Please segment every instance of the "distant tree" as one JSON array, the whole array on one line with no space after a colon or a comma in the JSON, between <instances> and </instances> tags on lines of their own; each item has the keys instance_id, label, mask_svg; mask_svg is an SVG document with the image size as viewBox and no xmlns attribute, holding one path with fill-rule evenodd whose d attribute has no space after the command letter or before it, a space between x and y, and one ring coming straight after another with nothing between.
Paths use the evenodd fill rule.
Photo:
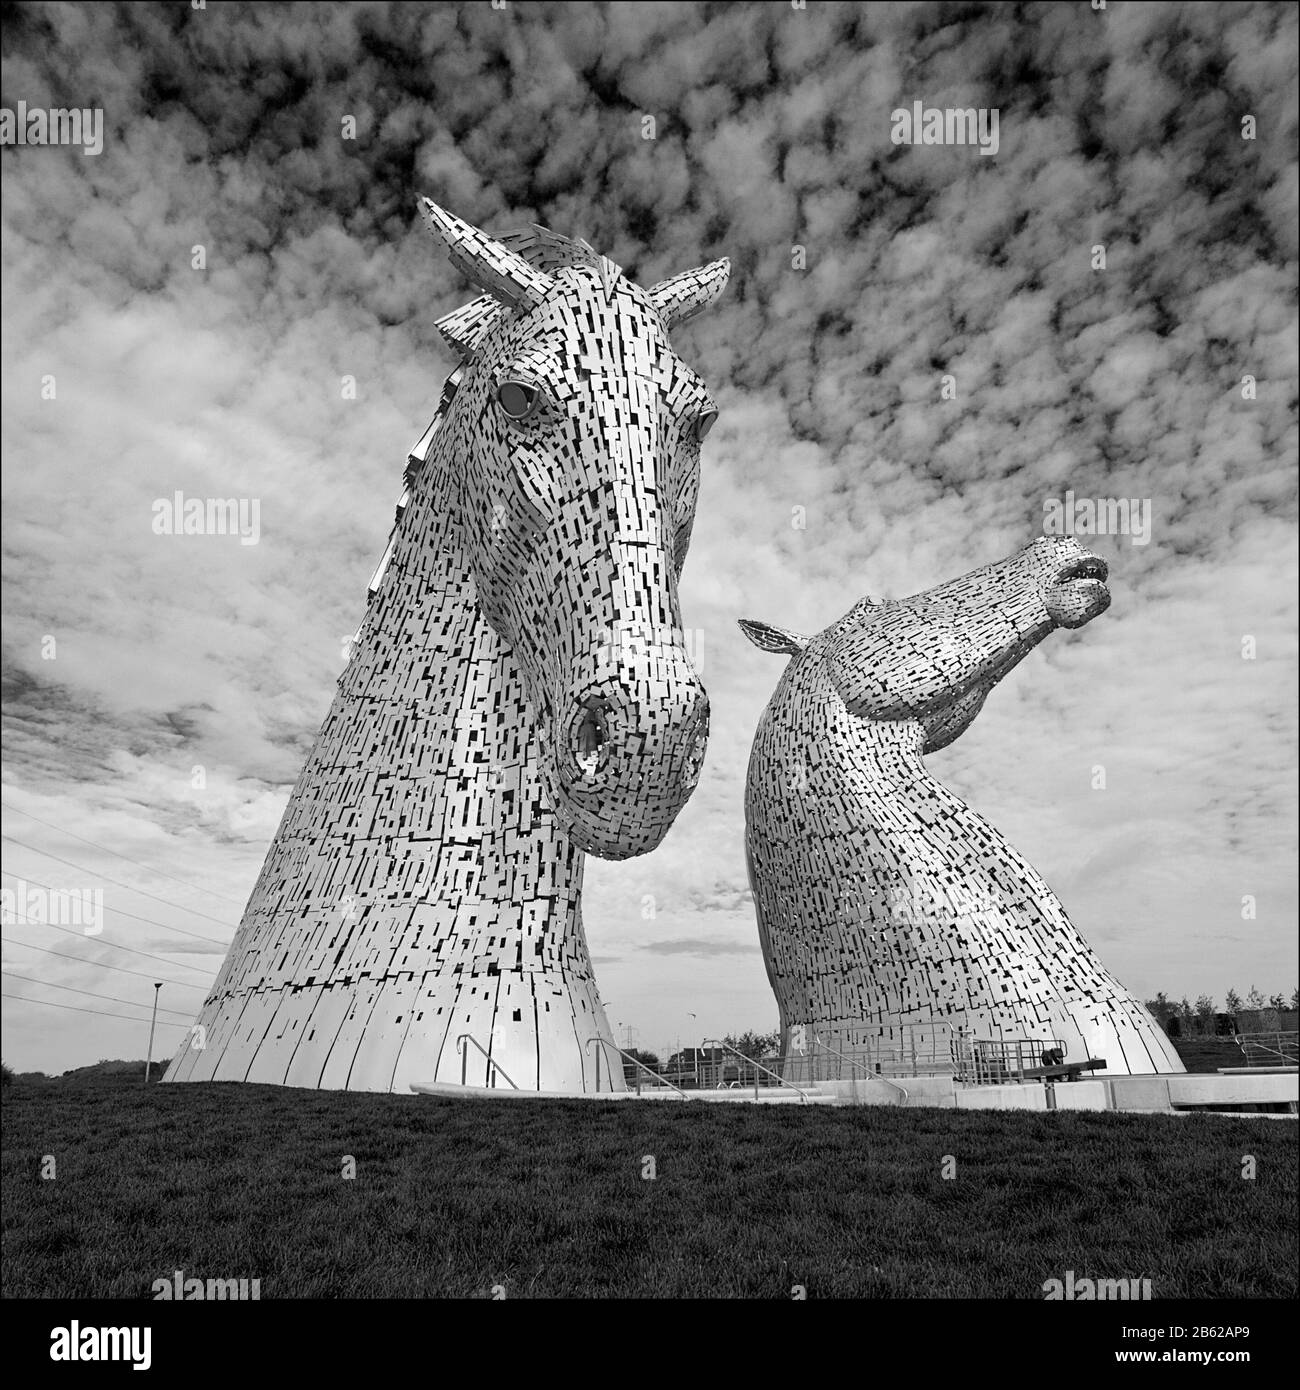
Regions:
<instances>
[{"instance_id":1,"label":"distant tree","mask_svg":"<svg viewBox=\"0 0 1300 1390\"><path fill-rule=\"evenodd\" d=\"M1236 1015L1242 1010L1243 1006L1241 998L1235 990L1230 988L1227 992L1225 1000L1225 1011L1230 1015Z\"/></svg>"},{"instance_id":2,"label":"distant tree","mask_svg":"<svg viewBox=\"0 0 1300 1390\"><path fill-rule=\"evenodd\" d=\"M634 1047L625 1049L625 1053L653 1070L658 1070L660 1063L658 1055L651 1051Z\"/></svg>"},{"instance_id":3,"label":"distant tree","mask_svg":"<svg viewBox=\"0 0 1300 1390\"><path fill-rule=\"evenodd\" d=\"M1246 1001L1247 1007L1253 1010L1258 1010L1264 1008L1266 1003L1265 998L1261 991L1256 987L1252 985L1248 993Z\"/></svg>"},{"instance_id":4,"label":"distant tree","mask_svg":"<svg viewBox=\"0 0 1300 1390\"><path fill-rule=\"evenodd\" d=\"M6 1064L0 1062L0 1087L7 1088L12 1084L14 1074L11 1068Z\"/></svg>"},{"instance_id":5,"label":"distant tree","mask_svg":"<svg viewBox=\"0 0 1300 1390\"><path fill-rule=\"evenodd\" d=\"M1169 1019L1176 1014L1176 1008L1168 998L1164 991L1159 991L1155 998L1144 1001L1147 1009L1162 1027L1166 1025Z\"/></svg>"},{"instance_id":6,"label":"distant tree","mask_svg":"<svg viewBox=\"0 0 1300 1390\"><path fill-rule=\"evenodd\" d=\"M1290 1002L1290 1009L1300 1009L1300 987L1295 987L1293 991Z\"/></svg>"},{"instance_id":7,"label":"distant tree","mask_svg":"<svg viewBox=\"0 0 1300 1390\"><path fill-rule=\"evenodd\" d=\"M1183 1026L1184 1035L1189 1034L1193 1031L1195 1012L1187 997L1183 996L1177 1007L1177 1014Z\"/></svg>"},{"instance_id":8,"label":"distant tree","mask_svg":"<svg viewBox=\"0 0 1300 1390\"><path fill-rule=\"evenodd\" d=\"M1198 1028L1201 1033L1212 1034L1214 1030L1215 1015L1216 1011L1214 1000L1210 995L1202 994L1196 1001L1195 1009Z\"/></svg>"},{"instance_id":9,"label":"distant tree","mask_svg":"<svg viewBox=\"0 0 1300 1390\"><path fill-rule=\"evenodd\" d=\"M1285 998L1279 991L1268 998L1268 1007L1278 1010L1284 1010L1287 1006Z\"/></svg>"},{"instance_id":10,"label":"distant tree","mask_svg":"<svg viewBox=\"0 0 1300 1390\"><path fill-rule=\"evenodd\" d=\"M719 1049L699 1047L700 1048L684 1048L680 1051L670 1055L664 1067L665 1074L692 1073L697 1066L701 1066L707 1062L717 1060L720 1055Z\"/></svg>"},{"instance_id":11,"label":"distant tree","mask_svg":"<svg viewBox=\"0 0 1300 1390\"><path fill-rule=\"evenodd\" d=\"M779 1047L779 1034L760 1034L750 1029L740 1035L726 1035L722 1040L747 1057L761 1061L776 1052Z\"/></svg>"}]
</instances>

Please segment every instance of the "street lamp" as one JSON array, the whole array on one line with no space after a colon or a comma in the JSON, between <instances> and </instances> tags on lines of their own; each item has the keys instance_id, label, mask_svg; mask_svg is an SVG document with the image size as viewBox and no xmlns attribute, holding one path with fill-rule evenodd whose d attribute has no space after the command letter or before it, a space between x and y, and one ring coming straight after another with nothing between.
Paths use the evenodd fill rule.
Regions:
<instances>
[{"instance_id":1,"label":"street lamp","mask_svg":"<svg viewBox=\"0 0 1300 1390\"><path fill-rule=\"evenodd\" d=\"M147 1086L151 1068L152 1046L155 1028L159 993L162 982L154 982L155 993L147 1053L144 1081Z\"/></svg>"}]
</instances>

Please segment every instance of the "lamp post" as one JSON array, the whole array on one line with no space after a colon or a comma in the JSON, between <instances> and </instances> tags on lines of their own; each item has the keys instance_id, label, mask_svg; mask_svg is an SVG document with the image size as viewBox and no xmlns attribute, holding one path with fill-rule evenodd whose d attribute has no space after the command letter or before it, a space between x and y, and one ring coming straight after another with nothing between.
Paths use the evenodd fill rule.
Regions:
<instances>
[{"instance_id":1,"label":"lamp post","mask_svg":"<svg viewBox=\"0 0 1300 1390\"><path fill-rule=\"evenodd\" d=\"M147 1053L144 1081L147 1086L151 1068L152 1046L155 1028L159 994L162 982L154 982L155 992Z\"/></svg>"},{"instance_id":2,"label":"lamp post","mask_svg":"<svg viewBox=\"0 0 1300 1390\"><path fill-rule=\"evenodd\" d=\"M699 1049L698 1045L693 1045L693 1055L695 1086L699 1089ZM697 1014L688 1011L688 1016L693 1019L697 1019Z\"/></svg>"}]
</instances>

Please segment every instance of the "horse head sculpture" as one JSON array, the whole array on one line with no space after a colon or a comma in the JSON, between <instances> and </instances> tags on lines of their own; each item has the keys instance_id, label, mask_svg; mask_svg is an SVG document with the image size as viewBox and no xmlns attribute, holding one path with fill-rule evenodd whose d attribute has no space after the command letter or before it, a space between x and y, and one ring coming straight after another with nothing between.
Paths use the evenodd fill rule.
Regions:
<instances>
[{"instance_id":1,"label":"horse head sculpture","mask_svg":"<svg viewBox=\"0 0 1300 1390\"><path fill-rule=\"evenodd\" d=\"M424 199L420 207L457 267L488 294L438 322L444 337L464 356L464 372L445 429L466 439L452 507L483 615L517 659L536 726L539 770L558 824L580 849L611 859L644 853L659 842L696 784L708 734L708 700L686 652L676 588L691 534L699 481L700 446L718 411L703 381L672 351L667 332L716 298L729 276L724 260L642 290L591 248L539 229L495 241Z\"/></svg>"},{"instance_id":2,"label":"horse head sculpture","mask_svg":"<svg viewBox=\"0 0 1300 1390\"><path fill-rule=\"evenodd\" d=\"M760 649L792 656L760 723L750 759L746 792L746 853L764 954L786 1035L881 1054L936 1047L955 1065L966 1065L956 1048L972 1040L1028 1042L1113 1073L1182 1070L1178 1057L1143 1006L1112 976L1074 927L1048 884L995 829L931 775L922 758L948 745L971 725L992 688L1052 632L1082 627L1110 607L1107 565L1070 538L1040 538L1008 558L911 597L883 602L868 597L814 637L746 620L740 625Z\"/></svg>"},{"instance_id":3,"label":"horse head sculpture","mask_svg":"<svg viewBox=\"0 0 1300 1390\"><path fill-rule=\"evenodd\" d=\"M647 853L661 841L697 782L708 733L708 703L682 633L677 586L694 519L702 441L717 413L711 395L669 345L669 331L718 296L729 274L724 260L641 289L585 243L539 228L492 238L422 198L421 211L455 265L485 293L437 322L459 359L430 427L409 456L397 518L333 703L296 785L236 935L192 1035L168 1069L167 1080L245 1080L330 1088L384 1090L471 1084L569 1092L624 1088L580 916L584 854L616 859Z\"/></svg>"}]
</instances>

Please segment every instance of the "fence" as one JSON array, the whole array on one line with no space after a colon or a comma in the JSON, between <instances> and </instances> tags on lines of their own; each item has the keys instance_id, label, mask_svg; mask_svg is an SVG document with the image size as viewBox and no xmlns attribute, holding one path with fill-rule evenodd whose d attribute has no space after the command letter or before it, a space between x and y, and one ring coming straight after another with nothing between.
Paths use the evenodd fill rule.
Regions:
<instances>
[{"instance_id":1,"label":"fence","mask_svg":"<svg viewBox=\"0 0 1300 1390\"><path fill-rule=\"evenodd\" d=\"M1243 1049L1247 1067L1297 1066L1300 1054L1299 1035L1296 1031L1288 1032L1278 1031L1261 1033L1237 1034L1235 1041Z\"/></svg>"},{"instance_id":2,"label":"fence","mask_svg":"<svg viewBox=\"0 0 1300 1390\"><path fill-rule=\"evenodd\" d=\"M791 1080L781 1072L780 1059L775 1057L763 1057L756 1059L739 1056L728 1056L717 1060L703 1060L681 1068L662 1072L663 1076L688 1089L753 1088L756 1082L760 1088L770 1087L780 1089L785 1081ZM780 1076L773 1076L769 1072L778 1072Z\"/></svg>"},{"instance_id":3,"label":"fence","mask_svg":"<svg viewBox=\"0 0 1300 1390\"><path fill-rule=\"evenodd\" d=\"M793 1081L806 1083L878 1076L882 1079L950 1075L954 1080L976 1084L991 1084L1022 1081L1027 1070L1044 1065L1044 1056L1055 1050L1063 1057L1066 1045L1057 1038L976 1038L968 1028L939 1021L890 1027L884 1037L866 1039L861 1046L835 1049L814 1032L804 1051L792 1051L778 1063L782 1075Z\"/></svg>"}]
</instances>

